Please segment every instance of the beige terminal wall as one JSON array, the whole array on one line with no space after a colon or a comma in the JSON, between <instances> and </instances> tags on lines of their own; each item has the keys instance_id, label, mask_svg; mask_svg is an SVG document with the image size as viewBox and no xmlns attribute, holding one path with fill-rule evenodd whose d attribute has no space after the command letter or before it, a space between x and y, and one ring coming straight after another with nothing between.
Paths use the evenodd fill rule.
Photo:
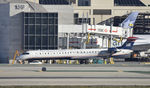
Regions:
<instances>
[{"instance_id":1,"label":"beige terminal wall","mask_svg":"<svg viewBox=\"0 0 150 88\"><path fill-rule=\"evenodd\" d=\"M36 2L34 3L39 3L39 0L25 0L27 1Z\"/></svg>"},{"instance_id":2,"label":"beige terminal wall","mask_svg":"<svg viewBox=\"0 0 150 88\"><path fill-rule=\"evenodd\" d=\"M136 6L114 6L114 0L91 0L91 6L78 6L78 0L76 0L76 4L74 4L72 5L74 9L74 13L78 13L80 18L82 18L84 13L84 17L86 17L87 17L87 12L88 14L89 19L90 17L91 19L91 24L93 24L93 19L95 19L95 22L96 24L100 22L104 21L112 17L117 16L121 16L127 14L131 12L137 11L139 12L143 12L147 13L148 11L150 14L150 6L148 6L150 4L150 2L144 0L140 0L146 5L148 5L146 6L140 6L142 7ZM93 9L100 9L107 10L111 10L111 15L93 15Z\"/></svg>"}]
</instances>

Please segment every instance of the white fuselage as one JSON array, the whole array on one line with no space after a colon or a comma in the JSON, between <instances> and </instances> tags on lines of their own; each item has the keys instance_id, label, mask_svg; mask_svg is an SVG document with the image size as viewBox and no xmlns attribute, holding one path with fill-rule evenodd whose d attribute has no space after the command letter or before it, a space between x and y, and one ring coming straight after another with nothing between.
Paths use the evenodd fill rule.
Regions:
<instances>
[{"instance_id":1,"label":"white fuselage","mask_svg":"<svg viewBox=\"0 0 150 88\"><path fill-rule=\"evenodd\" d=\"M111 55L113 56L126 55L132 52L133 52L133 50L123 49L119 49L121 50Z\"/></svg>"},{"instance_id":2,"label":"white fuselage","mask_svg":"<svg viewBox=\"0 0 150 88\"><path fill-rule=\"evenodd\" d=\"M100 52L108 49L77 49L69 50L65 49L67 50L39 50L27 51L26 54L19 55L21 56L17 58L20 59L25 59L23 60L28 59L32 59L37 58L35 59L40 58L77 58L92 57L97 56L99 55L99 51Z\"/></svg>"},{"instance_id":3,"label":"white fuselage","mask_svg":"<svg viewBox=\"0 0 150 88\"><path fill-rule=\"evenodd\" d=\"M54 58L55 59L59 58L68 59L66 58L75 59L89 58L94 57L104 57L110 55L107 51L109 49L105 48L103 49L80 49L66 50L68 49L64 50L34 50L25 52L25 54L23 54L16 58L17 60L21 60L34 59L50 59ZM127 54L131 53L126 51L125 53L120 53L121 55L126 54Z\"/></svg>"},{"instance_id":4,"label":"white fuselage","mask_svg":"<svg viewBox=\"0 0 150 88\"><path fill-rule=\"evenodd\" d=\"M136 37L141 38L137 40L136 41L134 45L141 45L150 44L150 38L149 40L150 36L150 35L133 35Z\"/></svg>"}]
</instances>

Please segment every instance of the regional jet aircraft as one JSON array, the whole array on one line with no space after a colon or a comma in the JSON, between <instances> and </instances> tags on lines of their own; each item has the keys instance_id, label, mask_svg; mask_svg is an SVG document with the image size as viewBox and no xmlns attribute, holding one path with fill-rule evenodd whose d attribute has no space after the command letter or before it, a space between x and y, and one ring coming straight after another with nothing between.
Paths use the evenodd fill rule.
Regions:
<instances>
[{"instance_id":1,"label":"regional jet aircraft","mask_svg":"<svg viewBox=\"0 0 150 88\"><path fill-rule=\"evenodd\" d=\"M69 49L63 50L33 50L27 51L15 59L20 60L26 60L33 59L31 60L48 59L87 59L95 57L105 57L103 58L110 57L119 57L130 54L132 52L133 52L132 48L134 43L137 38L138 37L129 37L125 43L120 47L111 48L95 49L75 49L69 50L71 49L67 50Z\"/></svg>"}]
</instances>

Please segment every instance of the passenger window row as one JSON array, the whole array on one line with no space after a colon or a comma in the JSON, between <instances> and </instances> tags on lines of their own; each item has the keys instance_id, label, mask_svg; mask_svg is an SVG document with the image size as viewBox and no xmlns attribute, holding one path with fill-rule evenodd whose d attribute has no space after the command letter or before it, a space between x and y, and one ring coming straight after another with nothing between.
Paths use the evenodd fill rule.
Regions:
<instances>
[{"instance_id":1,"label":"passenger window row","mask_svg":"<svg viewBox=\"0 0 150 88\"><path fill-rule=\"evenodd\" d=\"M45 54L45 55L54 54L79 54L79 53L83 54L88 53L88 54L93 53L98 53L100 51L76 51L72 52L63 52L51 53L47 52L49 53L40 53L40 55ZM34 53L37 54L39 53Z\"/></svg>"}]
</instances>

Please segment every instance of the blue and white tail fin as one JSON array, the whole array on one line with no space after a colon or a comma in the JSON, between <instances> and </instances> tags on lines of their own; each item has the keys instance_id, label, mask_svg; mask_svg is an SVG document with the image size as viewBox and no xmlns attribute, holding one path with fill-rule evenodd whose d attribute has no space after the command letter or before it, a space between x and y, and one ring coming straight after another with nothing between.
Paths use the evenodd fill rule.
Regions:
<instances>
[{"instance_id":1,"label":"blue and white tail fin","mask_svg":"<svg viewBox=\"0 0 150 88\"><path fill-rule=\"evenodd\" d=\"M140 12L133 12L121 23L121 27L126 29L131 28L133 28L134 24L139 13Z\"/></svg>"},{"instance_id":2,"label":"blue and white tail fin","mask_svg":"<svg viewBox=\"0 0 150 88\"><path fill-rule=\"evenodd\" d=\"M127 49L132 50L132 48L134 44L135 40L139 39L136 37L128 37L127 41L121 46L120 47L108 48L108 52L113 53L117 52L119 48L120 49Z\"/></svg>"},{"instance_id":3,"label":"blue and white tail fin","mask_svg":"<svg viewBox=\"0 0 150 88\"><path fill-rule=\"evenodd\" d=\"M135 40L139 39L136 37L128 37L127 41L120 47L116 47L119 49L132 49L133 46L135 41Z\"/></svg>"}]
</instances>

